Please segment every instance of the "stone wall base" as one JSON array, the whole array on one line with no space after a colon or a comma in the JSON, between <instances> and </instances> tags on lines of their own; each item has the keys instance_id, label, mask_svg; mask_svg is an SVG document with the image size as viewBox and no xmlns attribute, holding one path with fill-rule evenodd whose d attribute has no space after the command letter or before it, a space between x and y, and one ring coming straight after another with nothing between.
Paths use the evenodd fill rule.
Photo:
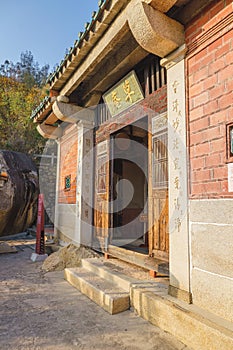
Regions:
<instances>
[{"instance_id":1,"label":"stone wall base","mask_svg":"<svg viewBox=\"0 0 233 350\"><path fill-rule=\"evenodd\" d=\"M192 294L189 292L182 290L171 285L169 285L168 292L168 294L189 304L193 303L192 302Z\"/></svg>"}]
</instances>

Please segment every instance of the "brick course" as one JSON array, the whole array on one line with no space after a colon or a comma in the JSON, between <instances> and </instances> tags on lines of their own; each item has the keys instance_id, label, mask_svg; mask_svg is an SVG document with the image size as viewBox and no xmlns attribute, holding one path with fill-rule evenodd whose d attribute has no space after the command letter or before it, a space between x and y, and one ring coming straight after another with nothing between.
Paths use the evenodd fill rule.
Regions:
<instances>
[{"instance_id":1,"label":"brick course","mask_svg":"<svg viewBox=\"0 0 233 350\"><path fill-rule=\"evenodd\" d=\"M76 185L77 167L78 147L77 140L78 138L77 133L77 129L73 129L73 130L69 132L65 132L63 137L61 141L60 152L60 160L59 183L59 190L58 201L59 203L76 204ZM71 175L71 187L69 190L65 190L65 177ZM69 130L72 127L68 127Z\"/></svg>"},{"instance_id":2,"label":"brick course","mask_svg":"<svg viewBox=\"0 0 233 350\"><path fill-rule=\"evenodd\" d=\"M211 3L202 14L197 17L188 24L186 28L186 41L188 48L188 54L186 62L187 74L187 84L188 94L187 103L189 131L189 136L188 140L190 159L190 198L208 198L233 197L233 194L228 192L226 155L226 123L232 121L233 101L233 96L232 92L233 84L232 74L233 70L233 24L229 20L233 10L233 6L231 1L218 0ZM228 17L228 27L224 28L224 33L221 27L221 23Z\"/></svg>"}]
</instances>

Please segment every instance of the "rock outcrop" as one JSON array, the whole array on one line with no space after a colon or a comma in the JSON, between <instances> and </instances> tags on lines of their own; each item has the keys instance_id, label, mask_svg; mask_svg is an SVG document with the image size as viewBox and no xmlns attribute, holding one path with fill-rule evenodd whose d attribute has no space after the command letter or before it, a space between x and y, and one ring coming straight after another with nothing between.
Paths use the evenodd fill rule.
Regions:
<instances>
[{"instance_id":1,"label":"rock outcrop","mask_svg":"<svg viewBox=\"0 0 233 350\"><path fill-rule=\"evenodd\" d=\"M31 159L25 154L10 151L0 150L0 236L10 235L22 232L32 225L36 218L37 210L37 201L39 190L39 186L37 170Z\"/></svg>"}]
</instances>

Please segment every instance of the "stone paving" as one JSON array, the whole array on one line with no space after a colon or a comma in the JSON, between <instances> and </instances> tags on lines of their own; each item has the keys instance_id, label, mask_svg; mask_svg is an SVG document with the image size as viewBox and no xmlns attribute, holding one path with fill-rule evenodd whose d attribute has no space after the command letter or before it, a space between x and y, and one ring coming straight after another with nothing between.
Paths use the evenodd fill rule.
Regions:
<instances>
[{"instance_id":1,"label":"stone paving","mask_svg":"<svg viewBox=\"0 0 233 350\"><path fill-rule=\"evenodd\" d=\"M14 254L0 254L0 350L73 350L77 349L84 350L107 350L111 349L118 350L150 350L154 349L163 350L183 350L188 348L173 337L139 317L129 310L117 315L111 316L66 282L63 278L63 272L52 272L44 274L41 269L41 263L33 263L30 259L32 251L32 241L23 240L15 242L18 252Z\"/></svg>"}]
</instances>

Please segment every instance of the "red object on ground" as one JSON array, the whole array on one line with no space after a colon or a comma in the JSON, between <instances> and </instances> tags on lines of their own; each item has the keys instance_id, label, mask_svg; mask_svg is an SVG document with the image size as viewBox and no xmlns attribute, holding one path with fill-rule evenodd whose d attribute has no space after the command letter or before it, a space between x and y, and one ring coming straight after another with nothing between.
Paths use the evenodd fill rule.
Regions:
<instances>
[{"instance_id":1,"label":"red object on ground","mask_svg":"<svg viewBox=\"0 0 233 350\"><path fill-rule=\"evenodd\" d=\"M36 253L40 255L44 254L45 253L45 249L44 230L44 196L43 194L39 194L38 203L38 211L37 222L36 241Z\"/></svg>"},{"instance_id":2,"label":"red object on ground","mask_svg":"<svg viewBox=\"0 0 233 350\"><path fill-rule=\"evenodd\" d=\"M150 270L149 273L150 276L154 278L158 277L157 276L157 272L153 270Z\"/></svg>"},{"instance_id":3,"label":"red object on ground","mask_svg":"<svg viewBox=\"0 0 233 350\"><path fill-rule=\"evenodd\" d=\"M110 255L109 254L105 252L104 255L105 260L106 259L110 259Z\"/></svg>"}]
</instances>

